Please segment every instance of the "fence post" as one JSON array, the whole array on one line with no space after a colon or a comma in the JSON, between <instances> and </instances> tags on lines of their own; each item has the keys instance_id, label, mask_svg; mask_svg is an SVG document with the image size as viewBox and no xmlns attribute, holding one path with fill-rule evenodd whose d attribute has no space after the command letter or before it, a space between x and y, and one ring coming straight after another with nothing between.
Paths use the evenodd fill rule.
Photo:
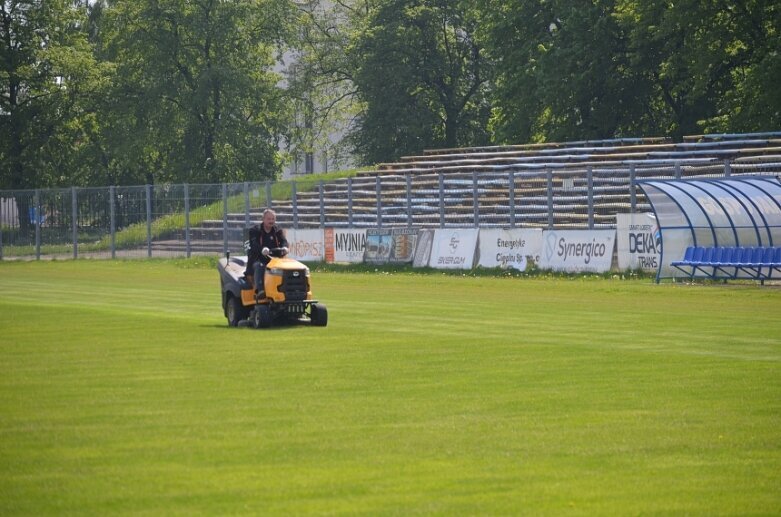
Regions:
<instances>
[{"instance_id":1,"label":"fence post","mask_svg":"<svg viewBox=\"0 0 781 517\"><path fill-rule=\"evenodd\" d=\"M266 208L273 209L272 205L271 192L271 185L270 181L267 180L265 183L265 204Z\"/></svg>"},{"instance_id":2,"label":"fence post","mask_svg":"<svg viewBox=\"0 0 781 517\"><path fill-rule=\"evenodd\" d=\"M36 259L40 261L41 255L41 238L40 215L40 190L36 189L34 195L34 210L33 212L35 216L35 237Z\"/></svg>"},{"instance_id":3,"label":"fence post","mask_svg":"<svg viewBox=\"0 0 781 517\"><path fill-rule=\"evenodd\" d=\"M0 261L2 261L4 257L3 254L3 240L2 223L0 218Z\"/></svg>"},{"instance_id":4,"label":"fence post","mask_svg":"<svg viewBox=\"0 0 781 517\"><path fill-rule=\"evenodd\" d=\"M381 179L380 175L375 176L376 188L376 202L377 218L377 222L378 228L382 228L382 213L381 190Z\"/></svg>"},{"instance_id":5,"label":"fence post","mask_svg":"<svg viewBox=\"0 0 781 517\"><path fill-rule=\"evenodd\" d=\"M636 167L633 163L630 167L630 173L629 177L630 183L630 209L632 213L636 213Z\"/></svg>"},{"instance_id":6,"label":"fence post","mask_svg":"<svg viewBox=\"0 0 781 517\"><path fill-rule=\"evenodd\" d=\"M227 184L223 182L222 187L223 213L223 255L226 255L228 250L228 228L227 221L228 209L228 205Z\"/></svg>"},{"instance_id":7,"label":"fence post","mask_svg":"<svg viewBox=\"0 0 781 517\"><path fill-rule=\"evenodd\" d=\"M191 238L190 215L190 207L189 184L185 183L183 186L184 190L184 201L185 205L184 210L185 214L185 239L186 257L189 258L191 257Z\"/></svg>"},{"instance_id":8,"label":"fence post","mask_svg":"<svg viewBox=\"0 0 781 517\"><path fill-rule=\"evenodd\" d=\"M109 193L110 199L109 203L110 215L110 235L111 257L112 259L116 259L116 208L115 204L116 190L116 186L109 186Z\"/></svg>"},{"instance_id":9,"label":"fence post","mask_svg":"<svg viewBox=\"0 0 781 517\"><path fill-rule=\"evenodd\" d=\"M348 190L348 227L351 228L353 227L353 193L352 195L353 187L353 181L352 177L349 177L347 182Z\"/></svg>"},{"instance_id":10,"label":"fence post","mask_svg":"<svg viewBox=\"0 0 781 517\"><path fill-rule=\"evenodd\" d=\"M438 172L439 194L439 208L440 228L444 228L445 224L445 214L444 191L444 176L442 172Z\"/></svg>"},{"instance_id":11,"label":"fence post","mask_svg":"<svg viewBox=\"0 0 781 517\"><path fill-rule=\"evenodd\" d=\"M244 202L245 207L244 214L244 225L247 229L250 225L250 205L249 186L248 182L243 182Z\"/></svg>"},{"instance_id":12,"label":"fence post","mask_svg":"<svg viewBox=\"0 0 781 517\"><path fill-rule=\"evenodd\" d=\"M593 230L594 226L594 191L593 170L593 166L587 166L587 187L588 209L588 228Z\"/></svg>"},{"instance_id":13,"label":"fence post","mask_svg":"<svg viewBox=\"0 0 781 517\"><path fill-rule=\"evenodd\" d=\"M76 259L78 258L78 211L77 190L76 186L71 188L72 200L72 234L73 254L73 258Z\"/></svg>"},{"instance_id":14,"label":"fence post","mask_svg":"<svg viewBox=\"0 0 781 517\"><path fill-rule=\"evenodd\" d=\"M408 174L405 175L406 191L407 213L407 226L412 228L413 224L412 204L411 189L411 176Z\"/></svg>"},{"instance_id":15,"label":"fence post","mask_svg":"<svg viewBox=\"0 0 781 517\"><path fill-rule=\"evenodd\" d=\"M680 180L682 176L681 162L675 162L675 178L676 180Z\"/></svg>"},{"instance_id":16,"label":"fence post","mask_svg":"<svg viewBox=\"0 0 781 517\"><path fill-rule=\"evenodd\" d=\"M151 230L152 208L151 198L152 190L152 186L147 184L145 187L146 195L146 209L147 251L147 256L150 257L152 256L152 239Z\"/></svg>"},{"instance_id":17,"label":"fence post","mask_svg":"<svg viewBox=\"0 0 781 517\"><path fill-rule=\"evenodd\" d=\"M324 227L325 221L324 193L324 181L320 179L319 186L319 224L321 228Z\"/></svg>"},{"instance_id":18,"label":"fence post","mask_svg":"<svg viewBox=\"0 0 781 517\"><path fill-rule=\"evenodd\" d=\"M514 228L516 226L515 207L515 176L513 170L509 174L509 198L510 220L510 226Z\"/></svg>"},{"instance_id":19,"label":"fence post","mask_svg":"<svg viewBox=\"0 0 781 517\"><path fill-rule=\"evenodd\" d=\"M298 220L299 220L298 216L297 193L297 185L295 180L291 180L291 206L293 213L293 225L294 229L298 230Z\"/></svg>"},{"instance_id":20,"label":"fence post","mask_svg":"<svg viewBox=\"0 0 781 517\"><path fill-rule=\"evenodd\" d=\"M551 168L546 167L546 179L547 201L548 212L547 221L548 229L552 229L554 220L553 215L553 172Z\"/></svg>"},{"instance_id":21,"label":"fence post","mask_svg":"<svg viewBox=\"0 0 781 517\"><path fill-rule=\"evenodd\" d=\"M473 225L475 228L479 227L479 216L478 193L478 188L477 171L473 171L472 175L473 199Z\"/></svg>"},{"instance_id":22,"label":"fence post","mask_svg":"<svg viewBox=\"0 0 781 517\"><path fill-rule=\"evenodd\" d=\"M731 163L729 159L725 159L724 162L724 177L726 178L730 178L731 176Z\"/></svg>"}]
</instances>

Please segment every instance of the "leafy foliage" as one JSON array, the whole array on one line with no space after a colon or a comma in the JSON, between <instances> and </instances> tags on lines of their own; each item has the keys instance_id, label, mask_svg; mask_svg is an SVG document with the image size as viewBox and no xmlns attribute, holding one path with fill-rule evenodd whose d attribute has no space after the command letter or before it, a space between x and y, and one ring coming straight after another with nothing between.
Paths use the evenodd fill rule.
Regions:
<instances>
[{"instance_id":1,"label":"leafy foliage","mask_svg":"<svg viewBox=\"0 0 781 517\"><path fill-rule=\"evenodd\" d=\"M85 100L100 89L104 67L97 63L81 26L85 20L85 10L66 0L5 0L0 3L0 141L0 188L26 188L67 183L80 176L84 169L79 159L85 135L94 121L94 115L88 111Z\"/></svg>"},{"instance_id":2,"label":"leafy foliage","mask_svg":"<svg viewBox=\"0 0 781 517\"><path fill-rule=\"evenodd\" d=\"M0 188L20 188L178 182L256 181L277 177L286 154L323 152L337 169L351 162L351 152L364 164L384 162L428 148L649 135L678 137L703 132L769 131L781 128L781 16L779 3L772 0L704 2L700 0L591 0L476 0L96 0L3 0L0 4Z\"/></svg>"},{"instance_id":3,"label":"leafy foliage","mask_svg":"<svg viewBox=\"0 0 781 517\"><path fill-rule=\"evenodd\" d=\"M749 131L777 129L781 122L778 96L770 86L779 75L779 8L777 3L761 0L749 2L702 2L695 0L638 2L627 0L600 0L584 4L575 0L545 2L485 0L486 31L492 55L498 64L493 100L495 112L492 122L497 141L551 140L573 138L601 138L631 135L667 135L676 137L707 131Z\"/></svg>"},{"instance_id":4,"label":"leafy foliage","mask_svg":"<svg viewBox=\"0 0 781 517\"><path fill-rule=\"evenodd\" d=\"M274 178L280 167L276 149L281 121L285 114L280 91L276 86L280 76L269 71L274 63L273 43L281 37L276 21L286 18L285 3L261 0L231 2L166 0L118 1L105 15L105 54L117 67L112 98L120 101L106 107L114 124L107 127L106 140L127 152L115 153L115 168L135 171L136 177L154 181L237 181Z\"/></svg>"},{"instance_id":5,"label":"leafy foliage","mask_svg":"<svg viewBox=\"0 0 781 517\"><path fill-rule=\"evenodd\" d=\"M368 163L394 159L402 155L418 152L426 147L455 147L461 145L477 145L488 142L486 126L490 111L485 97L489 71L480 43L475 39L476 19L463 3L443 0L383 0L370 14L366 29L356 40L352 49L357 65L355 82L364 107L359 116L358 130L352 134L358 154Z\"/></svg>"}]
</instances>

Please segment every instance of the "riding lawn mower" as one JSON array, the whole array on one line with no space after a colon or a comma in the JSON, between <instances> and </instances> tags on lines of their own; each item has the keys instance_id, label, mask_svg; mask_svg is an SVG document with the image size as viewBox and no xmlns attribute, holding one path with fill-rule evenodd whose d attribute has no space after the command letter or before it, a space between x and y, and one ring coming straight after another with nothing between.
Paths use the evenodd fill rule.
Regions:
<instances>
[{"instance_id":1,"label":"riding lawn mower","mask_svg":"<svg viewBox=\"0 0 781 517\"><path fill-rule=\"evenodd\" d=\"M271 259L266 266L262 291L256 293L252 276L244 276L248 257L244 256L233 257L228 253L217 262L220 275L223 311L230 326L251 326L255 328L265 328L282 323L309 323L314 326L326 326L328 318L326 306L312 298L309 267L296 260L284 257L285 248L273 248L269 249Z\"/></svg>"}]
</instances>

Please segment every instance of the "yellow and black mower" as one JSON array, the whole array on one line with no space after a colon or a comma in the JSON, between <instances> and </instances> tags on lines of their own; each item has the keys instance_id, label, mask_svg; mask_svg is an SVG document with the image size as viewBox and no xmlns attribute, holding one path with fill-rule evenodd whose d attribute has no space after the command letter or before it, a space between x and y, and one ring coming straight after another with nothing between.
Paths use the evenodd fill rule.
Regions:
<instances>
[{"instance_id":1,"label":"yellow and black mower","mask_svg":"<svg viewBox=\"0 0 781 517\"><path fill-rule=\"evenodd\" d=\"M265 328L282 323L310 323L315 326L326 326L328 318L327 307L312 297L309 267L296 260L283 257L284 248L273 248L269 250L271 258L265 269L264 291L257 297L254 287L253 277L244 277L247 261L247 256L231 257L229 253L218 261L218 268L220 275L223 311L230 326L251 326L257 328Z\"/></svg>"}]
</instances>

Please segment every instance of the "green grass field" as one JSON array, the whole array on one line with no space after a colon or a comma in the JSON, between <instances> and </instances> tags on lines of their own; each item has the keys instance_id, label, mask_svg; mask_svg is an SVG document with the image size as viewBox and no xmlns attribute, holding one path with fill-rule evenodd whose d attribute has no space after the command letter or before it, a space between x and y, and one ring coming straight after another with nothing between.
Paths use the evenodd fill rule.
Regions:
<instances>
[{"instance_id":1,"label":"green grass field","mask_svg":"<svg viewBox=\"0 0 781 517\"><path fill-rule=\"evenodd\" d=\"M649 280L614 280L602 278L500 278L441 275L320 272L313 275L317 297L329 305L328 328L228 329L221 312L217 271L191 262L70 262L0 263L0 514L319 514L750 515L781 514L781 291L778 287L654 284Z\"/></svg>"}]
</instances>

